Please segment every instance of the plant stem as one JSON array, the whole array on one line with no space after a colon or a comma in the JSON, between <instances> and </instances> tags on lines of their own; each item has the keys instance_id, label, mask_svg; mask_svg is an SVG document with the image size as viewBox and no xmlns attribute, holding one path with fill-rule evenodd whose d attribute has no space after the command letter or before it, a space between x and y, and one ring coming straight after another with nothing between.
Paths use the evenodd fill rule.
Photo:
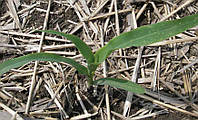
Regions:
<instances>
[{"instance_id":1,"label":"plant stem","mask_svg":"<svg viewBox=\"0 0 198 120\"><path fill-rule=\"evenodd\" d=\"M93 75L89 75L88 78L88 86L91 87L89 86L93 85Z\"/></svg>"}]
</instances>

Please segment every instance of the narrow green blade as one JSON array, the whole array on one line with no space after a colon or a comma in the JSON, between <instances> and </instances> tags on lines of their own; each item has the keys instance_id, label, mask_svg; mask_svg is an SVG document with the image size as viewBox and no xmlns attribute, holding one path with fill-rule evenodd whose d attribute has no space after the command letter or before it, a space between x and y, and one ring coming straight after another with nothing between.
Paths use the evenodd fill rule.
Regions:
<instances>
[{"instance_id":1,"label":"narrow green blade","mask_svg":"<svg viewBox=\"0 0 198 120\"><path fill-rule=\"evenodd\" d=\"M155 24L143 26L131 31L124 33L119 36L116 37L109 41L107 45L100 49L95 53L95 63L101 64L111 53L113 51L117 49L129 47L134 46L144 46L157 42L161 41L170 37L173 36L177 35L179 33L184 32L184 31L197 25L198 25L198 14L190 16L188 16L178 20L168 21L162 22Z\"/></svg>"},{"instance_id":2,"label":"narrow green blade","mask_svg":"<svg viewBox=\"0 0 198 120\"><path fill-rule=\"evenodd\" d=\"M143 88L139 85L130 81L121 79L111 78L101 78L103 79L96 80L92 83L95 85L109 85L113 87L124 89L124 90L139 94L141 94L145 93L145 89Z\"/></svg>"},{"instance_id":3,"label":"narrow green blade","mask_svg":"<svg viewBox=\"0 0 198 120\"><path fill-rule=\"evenodd\" d=\"M42 30L40 31L45 32L50 34L54 34L62 36L66 38L74 43L76 47L84 57L87 61L89 63L93 63L94 61L94 54L92 52L90 47L78 37L70 34L66 34L61 32L59 32L52 30Z\"/></svg>"},{"instance_id":4,"label":"narrow green blade","mask_svg":"<svg viewBox=\"0 0 198 120\"><path fill-rule=\"evenodd\" d=\"M87 68L81 65L72 59L66 58L55 54L49 53L33 53L35 54L31 54L24 56L8 60L0 64L0 76L5 73L9 71L11 69L19 67L31 61L44 61L59 62L63 62L67 63L71 65L78 70L81 74L88 75L88 71Z\"/></svg>"}]
</instances>

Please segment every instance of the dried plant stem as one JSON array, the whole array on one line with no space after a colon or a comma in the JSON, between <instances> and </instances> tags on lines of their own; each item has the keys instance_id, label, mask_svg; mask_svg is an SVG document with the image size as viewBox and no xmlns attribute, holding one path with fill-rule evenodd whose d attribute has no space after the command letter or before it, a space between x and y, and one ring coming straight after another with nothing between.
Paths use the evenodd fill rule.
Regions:
<instances>
[{"instance_id":1,"label":"dried plant stem","mask_svg":"<svg viewBox=\"0 0 198 120\"><path fill-rule=\"evenodd\" d=\"M102 18L108 17L112 15L115 15L117 13L115 12L110 12L108 13L104 13L106 14L96 16L88 19L89 20L94 20ZM129 12L133 9L131 8L126 9L117 11L118 14L122 13Z\"/></svg>"},{"instance_id":2,"label":"dried plant stem","mask_svg":"<svg viewBox=\"0 0 198 120\"><path fill-rule=\"evenodd\" d=\"M173 92L183 100L185 101L183 102L185 102L189 105L194 109L197 111L198 111L198 106L190 101L188 100L180 94L173 88L167 84L164 80L160 79L160 83L161 82Z\"/></svg>"},{"instance_id":3,"label":"dried plant stem","mask_svg":"<svg viewBox=\"0 0 198 120\"><path fill-rule=\"evenodd\" d=\"M15 1L11 0L6 0L8 1L7 5L9 9L11 14L15 21L20 31L22 31L21 28L22 30L21 24L19 20L19 16L17 15L16 8L13 2Z\"/></svg>"},{"instance_id":4,"label":"dried plant stem","mask_svg":"<svg viewBox=\"0 0 198 120\"><path fill-rule=\"evenodd\" d=\"M0 102L0 106L8 112L13 116L16 116L16 119L19 120L25 120L14 111L10 108L4 104Z\"/></svg>"},{"instance_id":5,"label":"dried plant stem","mask_svg":"<svg viewBox=\"0 0 198 120\"><path fill-rule=\"evenodd\" d=\"M59 108L61 114L62 113L64 117L65 118L69 118L69 117L63 108L61 104L57 98L55 98L54 101L57 107ZM51 87L49 82L47 80L46 83L44 86L50 95L52 99L55 95L52 88Z\"/></svg>"},{"instance_id":6,"label":"dried plant stem","mask_svg":"<svg viewBox=\"0 0 198 120\"><path fill-rule=\"evenodd\" d=\"M111 120L110 110L109 97L109 92L108 87L109 89L108 85L103 86L105 87L105 97L107 112L107 120ZM102 65L103 65L103 74L104 78L107 77L107 70L106 61L104 61ZM104 45L104 35L101 27L100 26L101 40L100 38L101 42L102 48Z\"/></svg>"},{"instance_id":7,"label":"dried plant stem","mask_svg":"<svg viewBox=\"0 0 198 120\"><path fill-rule=\"evenodd\" d=\"M35 91L34 90L36 82L36 75L38 63L38 61L35 62L34 70L32 78L31 85L29 91L28 101L27 102L26 109L25 113L28 114L29 112L33 97L32 99L32 97L34 92L37 92ZM47 24L50 12L51 2L53 1L49 0L47 11L46 16L44 21L44 25L43 29L44 31L47 27ZM42 32L41 40L39 46L38 53L42 52L41 51L44 38L45 34L46 33Z\"/></svg>"},{"instance_id":8,"label":"dried plant stem","mask_svg":"<svg viewBox=\"0 0 198 120\"><path fill-rule=\"evenodd\" d=\"M81 106L85 115L88 115L89 114L88 111L87 111L85 106L79 94L79 89L77 85L76 88L76 95L77 99ZM91 120L89 117L88 120Z\"/></svg>"},{"instance_id":9,"label":"dried plant stem","mask_svg":"<svg viewBox=\"0 0 198 120\"><path fill-rule=\"evenodd\" d=\"M178 43L187 42L197 41L198 39L198 37L188 37L190 38L178 39L172 40L159 42L148 45L149 46L160 46L172 44Z\"/></svg>"},{"instance_id":10,"label":"dried plant stem","mask_svg":"<svg viewBox=\"0 0 198 120\"><path fill-rule=\"evenodd\" d=\"M42 38L42 35L37 35L25 33L14 32L10 31L1 31L0 29L0 33L9 35L13 35L25 37L29 37L37 39L37 38L40 39ZM46 36L45 38L46 40L50 40L64 42L71 42L67 40L66 40L53 37L50 37Z\"/></svg>"},{"instance_id":11,"label":"dried plant stem","mask_svg":"<svg viewBox=\"0 0 198 120\"><path fill-rule=\"evenodd\" d=\"M136 17L136 19L137 21L146 8L148 4L148 2L146 2L137 14Z\"/></svg>"},{"instance_id":12,"label":"dried plant stem","mask_svg":"<svg viewBox=\"0 0 198 120\"><path fill-rule=\"evenodd\" d=\"M133 74L131 80L133 82L137 82L137 74L140 67L141 60L142 54L144 47L140 47L138 50L138 54L134 69ZM133 97L133 93L129 92L127 94L127 98L126 98L123 110L123 116L127 116L127 115L130 111L132 99ZM133 27L134 29L137 28L137 24L135 14L133 9L132 13Z\"/></svg>"},{"instance_id":13,"label":"dried plant stem","mask_svg":"<svg viewBox=\"0 0 198 120\"><path fill-rule=\"evenodd\" d=\"M161 21L163 21L167 19L176 13L180 10L194 1L196 0L187 0L185 3L180 6L175 10L173 11L169 14L160 20Z\"/></svg>"},{"instance_id":14,"label":"dried plant stem","mask_svg":"<svg viewBox=\"0 0 198 120\"><path fill-rule=\"evenodd\" d=\"M137 78L139 67L140 69L141 58L144 47L140 47L139 50L138 55L135 66L131 80L133 82L137 82ZM130 112L131 102L133 97L133 93L129 92L128 91L126 101L125 102L123 115L126 116L128 112L129 113Z\"/></svg>"},{"instance_id":15,"label":"dried plant stem","mask_svg":"<svg viewBox=\"0 0 198 120\"><path fill-rule=\"evenodd\" d=\"M171 105L167 104L164 103L154 99L145 95L135 94L135 95L139 97L150 101L161 106L175 110L176 110L185 114L192 115L190 116L198 117L198 114L197 114L190 112L187 111L176 107Z\"/></svg>"}]
</instances>

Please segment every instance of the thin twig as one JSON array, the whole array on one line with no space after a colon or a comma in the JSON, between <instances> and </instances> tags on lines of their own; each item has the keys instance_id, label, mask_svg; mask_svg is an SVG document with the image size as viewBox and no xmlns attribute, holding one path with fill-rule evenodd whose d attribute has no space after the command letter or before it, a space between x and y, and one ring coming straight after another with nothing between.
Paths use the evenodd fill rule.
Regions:
<instances>
[{"instance_id":1,"label":"thin twig","mask_svg":"<svg viewBox=\"0 0 198 120\"><path fill-rule=\"evenodd\" d=\"M36 82L36 75L38 63L38 61L35 62L33 77L32 75L31 87L30 85L30 87L28 99L26 107L26 112L24 113L28 114L29 112L32 101L32 97L34 90L34 89ZM44 31L47 27L48 20L50 11L51 3L53 1L49 0L47 11L46 16L44 21L44 25L43 29ZM42 32L41 40L39 46L38 53L40 53L42 48L43 41L45 36L45 34L46 33Z\"/></svg>"}]
</instances>

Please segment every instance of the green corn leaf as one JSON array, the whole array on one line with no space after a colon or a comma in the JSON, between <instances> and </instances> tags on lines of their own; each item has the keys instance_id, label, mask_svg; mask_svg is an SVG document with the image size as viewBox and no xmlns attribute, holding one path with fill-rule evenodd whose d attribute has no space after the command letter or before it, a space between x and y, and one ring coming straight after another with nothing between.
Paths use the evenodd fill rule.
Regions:
<instances>
[{"instance_id":1,"label":"green corn leaf","mask_svg":"<svg viewBox=\"0 0 198 120\"><path fill-rule=\"evenodd\" d=\"M139 85L135 83L128 80L119 79L113 78L104 78L97 80L93 81L93 84L96 85L109 85L113 87L120 88L134 93L141 94L145 93L145 89L143 88Z\"/></svg>"},{"instance_id":2,"label":"green corn leaf","mask_svg":"<svg viewBox=\"0 0 198 120\"><path fill-rule=\"evenodd\" d=\"M81 65L72 59L66 58L55 54L49 53L33 53L35 54L31 54L24 56L8 60L0 64L0 76L5 73L9 71L11 69L19 67L31 61L44 61L59 62L63 62L67 63L71 65L78 70L81 74L88 75L88 71L87 68Z\"/></svg>"},{"instance_id":3,"label":"green corn leaf","mask_svg":"<svg viewBox=\"0 0 198 120\"><path fill-rule=\"evenodd\" d=\"M78 37L74 35L62 33L63 32L59 32L52 30L41 30L41 32L45 32L50 34L54 34L62 36L66 38L74 43L76 47L84 57L90 65L91 62L92 63L94 63L94 56L92 52L90 47Z\"/></svg>"},{"instance_id":4,"label":"green corn leaf","mask_svg":"<svg viewBox=\"0 0 198 120\"><path fill-rule=\"evenodd\" d=\"M111 53L112 52L117 49L129 47L134 46L144 46L157 42L161 41L170 37L173 36L177 35L179 33L184 32L184 31L197 25L198 25L198 14L195 15L189 16L188 16L178 20L168 21L162 22L155 24L143 26L136 29L122 34L112 39L102 48L98 50L95 54L95 63L99 64L103 62Z\"/></svg>"}]
</instances>

